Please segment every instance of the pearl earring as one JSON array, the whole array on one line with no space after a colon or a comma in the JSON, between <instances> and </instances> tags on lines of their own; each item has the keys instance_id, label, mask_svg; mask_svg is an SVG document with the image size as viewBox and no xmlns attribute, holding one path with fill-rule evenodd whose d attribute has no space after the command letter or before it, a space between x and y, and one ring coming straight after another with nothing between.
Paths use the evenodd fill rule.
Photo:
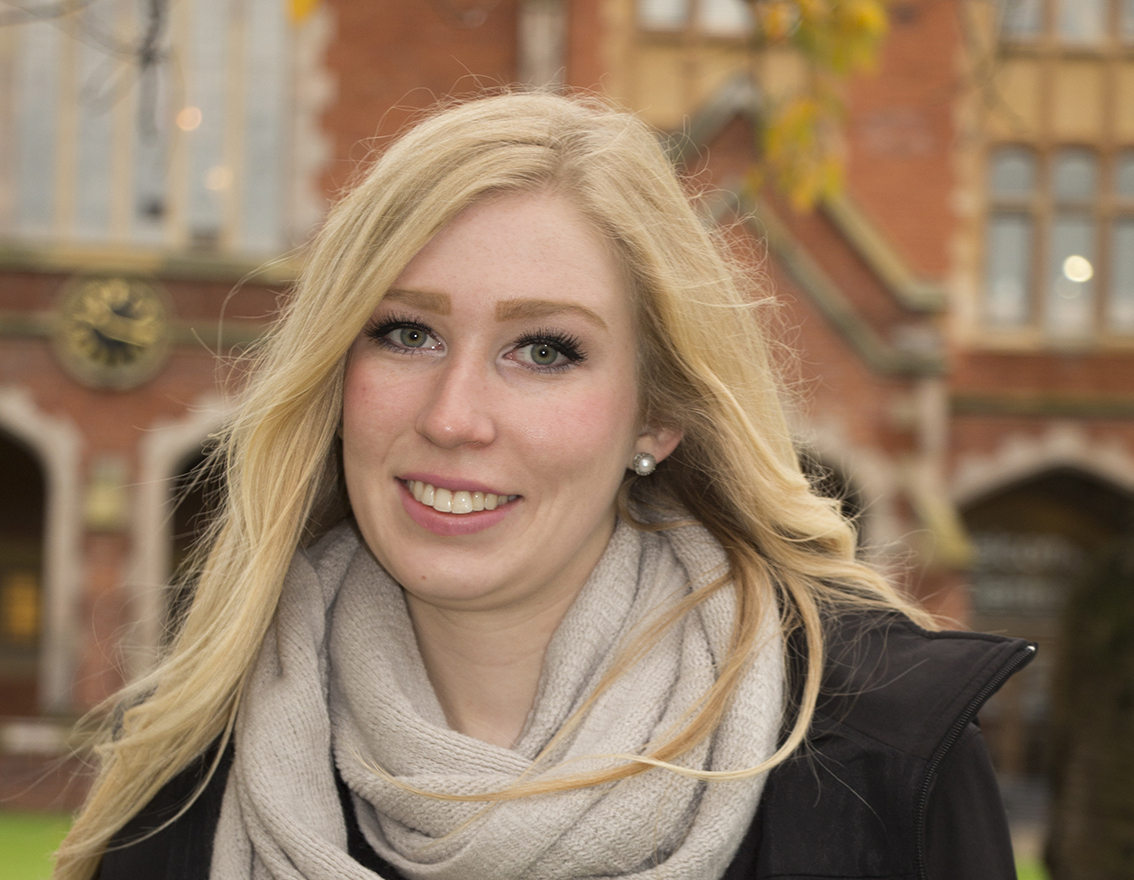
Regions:
<instances>
[{"instance_id":1,"label":"pearl earring","mask_svg":"<svg viewBox=\"0 0 1134 880\"><path fill-rule=\"evenodd\" d=\"M653 473L657 465L657 460L652 454L645 452L640 452L634 456L631 467L638 476L647 476Z\"/></svg>"}]
</instances>

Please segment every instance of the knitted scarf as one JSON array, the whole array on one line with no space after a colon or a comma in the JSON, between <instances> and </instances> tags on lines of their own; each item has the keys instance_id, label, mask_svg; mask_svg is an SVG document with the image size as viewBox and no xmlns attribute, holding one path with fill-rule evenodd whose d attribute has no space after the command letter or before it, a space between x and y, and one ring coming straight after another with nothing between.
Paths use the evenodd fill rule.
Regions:
<instances>
[{"instance_id":1,"label":"knitted scarf","mask_svg":"<svg viewBox=\"0 0 1134 880\"><path fill-rule=\"evenodd\" d=\"M728 866L755 812L764 777L705 783L659 767L617 783L496 803L446 801L407 790L467 794L495 791L519 780L542 780L625 763L612 755L637 753L674 735L711 685L730 638L735 604L731 589L719 590L666 632L654 648L601 694L590 710L545 754L541 754L593 690L631 633L637 632L694 588L727 571L725 553L707 531L697 525L644 534L619 521L609 546L550 641L534 707L518 740L510 750L450 730L424 669L401 588L380 568L349 521L293 559L276 614L244 691L236 725L234 763L226 785L211 869L214 880L372 880L376 875L348 856L346 832L332 761L351 791L360 827L371 846L410 880L550 880L591 877L684 880L719 878ZM695 769L734 770L755 766L772 754L782 715L782 645L773 608L768 607L757 653L715 734L675 762Z\"/></svg>"}]
</instances>

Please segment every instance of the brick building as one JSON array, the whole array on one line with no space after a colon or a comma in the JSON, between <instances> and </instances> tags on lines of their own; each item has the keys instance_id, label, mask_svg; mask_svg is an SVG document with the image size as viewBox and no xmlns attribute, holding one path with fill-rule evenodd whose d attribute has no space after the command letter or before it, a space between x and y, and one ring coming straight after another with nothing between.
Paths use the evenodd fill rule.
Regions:
<instances>
[{"instance_id":1,"label":"brick building","mask_svg":"<svg viewBox=\"0 0 1134 880\"><path fill-rule=\"evenodd\" d=\"M877 74L852 81L846 92L847 192L808 214L798 214L772 193L746 194L740 182L755 156L752 124L802 73L788 52L751 53L740 0L350 0L157 3L144 15L134 3L101 0L54 22L13 16L0 31L0 741L2 767L31 766L57 755L68 721L153 661L170 601L169 576L193 524L188 506L173 514L174 488L227 415L227 392L239 379L229 360L260 333L297 265L292 255L363 159L438 96L513 81L599 90L670 134L673 159L697 176L707 216L732 227L742 253L767 253L767 284L782 304L787 341L800 352L801 403L793 413L801 444L859 512L865 549L942 617L1039 638L1052 649L989 710L988 727L1002 770L1023 777L1044 771L1048 678L1058 651L1058 611L1076 577L1128 526L1134 492L1134 85L1134 26L1128 2L1013 3L1005 20L992 0L900 0L891 5L891 30ZM14 768L0 783L10 793L22 777Z\"/></svg>"}]
</instances>

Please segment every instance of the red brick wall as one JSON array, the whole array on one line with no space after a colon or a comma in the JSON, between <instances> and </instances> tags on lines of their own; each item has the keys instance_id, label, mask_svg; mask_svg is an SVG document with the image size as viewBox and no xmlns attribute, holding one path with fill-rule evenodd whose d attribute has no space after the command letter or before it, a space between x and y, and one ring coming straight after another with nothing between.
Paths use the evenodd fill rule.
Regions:
<instances>
[{"instance_id":1,"label":"red brick wall","mask_svg":"<svg viewBox=\"0 0 1134 880\"><path fill-rule=\"evenodd\" d=\"M955 359L952 385L956 393L991 393L1083 395L1122 395L1134 401L1134 354L1082 354L1053 352L1015 353L995 353L968 350L958 353Z\"/></svg>"},{"instance_id":2,"label":"red brick wall","mask_svg":"<svg viewBox=\"0 0 1134 880\"><path fill-rule=\"evenodd\" d=\"M606 64L602 54L604 38L603 8L607 0L572 0L567 4L569 15L566 54L566 80L569 86L597 91L606 72Z\"/></svg>"},{"instance_id":3,"label":"red brick wall","mask_svg":"<svg viewBox=\"0 0 1134 880\"><path fill-rule=\"evenodd\" d=\"M76 810L84 800L92 779L92 769L80 759L68 756L40 755L0 755L0 803L6 809L60 812Z\"/></svg>"},{"instance_id":4,"label":"red brick wall","mask_svg":"<svg viewBox=\"0 0 1134 880\"><path fill-rule=\"evenodd\" d=\"M175 345L158 377L127 393L87 388L64 372L45 337L0 338L0 386L21 387L30 393L38 410L74 423L82 433L79 480L89 479L92 462L102 455L120 456L127 464L126 483L133 485L139 480L137 449L146 429L159 420L181 420L201 396L219 390L221 380L228 375L210 351L221 316L234 321L262 320L276 310L279 291L248 284L232 295L233 282L163 281L173 304L175 320L192 323L202 342ZM82 544L78 679L74 682L74 695L80 710L93 706L122 685L118 643L134 619L123 584L126 562L131 550L127 533L87 533ZM68 276L27 272L3 275L4 308L8 313L50 313ZM0 716L15 711L13 707L0 704Z\"/></svg>"},{"instance_id":5,"label":"red brick wall","mask_svg":"<svg viewBox=\"0 0 1134 880\"><path fill-rule=\"evenodd\" d=\"M957 70L961 41L959 0L896 0L890 5L891 27L877 72L857 77L848 90L848 188L917 271L931 277L944 277L950 265L949 247L956 223L951 203L953 183L952 152L955 146L954 101L960 87Z\"/></svg>"},{"instance_id":6,"label":"red brick wall","mask_svg":"<svg viewBox=\"0 0 1134 880\"><path fill-rule=\"evenodd\" d=\"M335 33L326 57L327 68L336 81L335 99L323 119L323 127L333 140L333 161L323 180L329 194L334 195L349 178L357 163L366 157L368 147L358 144L375 136L388 137L403 129L416 112L444 96L513 82L517 75L516 41L518 0L502 0L496 5L468 0L383 0L374 3L357 0L326 0L335 20ZM488 9L484 22L476 27L464 27L444 10L471 10Z\"/></svg>"}]
</instances>

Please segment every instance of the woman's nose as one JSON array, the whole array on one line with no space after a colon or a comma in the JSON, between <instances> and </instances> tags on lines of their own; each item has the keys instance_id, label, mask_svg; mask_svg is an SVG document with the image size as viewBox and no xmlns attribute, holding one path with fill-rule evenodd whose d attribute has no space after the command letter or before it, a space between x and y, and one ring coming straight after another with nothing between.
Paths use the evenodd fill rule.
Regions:
<instances>
[{"instance_id":1,"label":"woman's nose","mask_svg":"<svg viewBox=\"0 0 1134 880\"><path fill-rule=\"evenodd\" d=\"M486 445L495 439L495 424L491 411L490 377L487 372L470 363L451 360L437 371L432 388L419 413L415 427L417 432L441 448L455 448L469 444Z\"/></svg>"}]
</instances>

